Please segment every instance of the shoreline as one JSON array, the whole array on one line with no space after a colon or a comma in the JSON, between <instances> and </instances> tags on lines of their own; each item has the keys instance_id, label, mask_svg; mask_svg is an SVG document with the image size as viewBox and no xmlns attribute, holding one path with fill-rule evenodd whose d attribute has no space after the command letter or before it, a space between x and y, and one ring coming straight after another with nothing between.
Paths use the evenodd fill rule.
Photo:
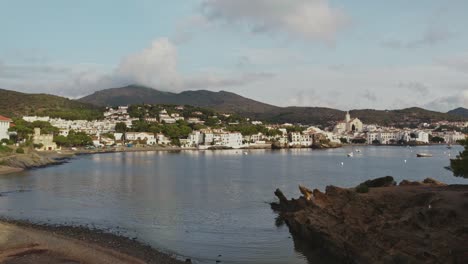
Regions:
<instances>
[{"instance_id":1,"label":"shoreline","mask_svg":"<svg viewBox=\"0 0 468 264\"><path fill-rule=\"evenodd\" d=\"M192 262L188 259L182 262L181 257L175 255L162 252L148 245L134 239L105 232L101 230L88 228L81 226L77 227L71 226L37 224L26 221L7 219L0 217L0 259L0 263L6 262L14 264L17 263L65 263L99 263L120 263L124 264L155 263L175 264Z\"/></svg>"},{"instance_id":2,"label":"shoreline","mask_svg":"<svg viewBox=\"0 0 468 264\"><path fill-rule=\"evenodd\" d=\"M42 168L54 165L60 165L68 162L76 156L87 155L113 153L133 152L170 151L176 152L179 151L206 151L229 150L239 150L243 151L256 150L273 150L271 151L286 149L309 149L318 150L335 149L333 148L291 147L274 148L270 147L256 147L236 149L200 149L192 147L187 148L177 147L153 147L124 147L97 149L92 150L82 149L73 150L68 149L50 152L41 152L35 151L27 154L13 155L5 157L0 157L0 175L6 175L32 169ZM337 148L362 147L372 146L379 147L385 146L398 147L407 147L407 145L379 145L357 144L346 144ZM441 146L446 144L428 144L424 145L416 145L411 147L428 146ZM5 160L9 161L13 160L13 166L10 164L5 164Z\"/></svg>"}]
</instances>

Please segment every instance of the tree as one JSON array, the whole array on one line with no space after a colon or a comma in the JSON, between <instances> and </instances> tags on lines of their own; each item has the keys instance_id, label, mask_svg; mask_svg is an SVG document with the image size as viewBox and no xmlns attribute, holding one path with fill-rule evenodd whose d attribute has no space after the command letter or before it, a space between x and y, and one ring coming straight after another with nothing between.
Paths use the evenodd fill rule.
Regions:
<instances>
[{"instance_id":1,"label":"tree","mask_svg":"<svg viewBox=\"0 0 468 264\"><path fill-rule=\"evenodd\" d=\"M379 140L375 139L372 141L372 144L378 144L376 145L381 144Z\"/></svg>"},{"instance_id":2,"label":"tree","mask_svg":"<svg viewBox=\"0 0 468 264\"><path fill-rule=\"evenodd\" d=\"M459 177L468 178L468 138L461 142L464 147L464 151L459 153L455 159L451 159L450 163L450 169L453 172L454 176Z\"/></svg>"},{"instance_id":3,"label":"tree","mask_svg":"<svg viewBox=\"0 0 468 264\"><path fill-rule=\"evenodd\" d=\"M347 139L342 137L341 139L340 137L340 142L344 144L349 142L348 141Z\"/></svg>"},{"instance_id":4,"label":"tree","mask_svg":"<svg viewBox=\"0 0 468 264\"><path fill-rule=\"evenodd\" d=\"M116 132L121 133L125 133L127 130L128 129L126 124L123 122L118 122L117 124L116 122L115 130Z\"/></svg>"},{"instance_id":5,"label":"tree","mask_svg":"<svg viewBox=\"0 0 468 264\"><path fill-rule=\"evenodd\" d=\"M355 144L362 144L366 143L366 139L364 138L354 138L356 139L352 139L351 142Z\"/></svg>"},{"instance_id":6,"label":"tree","mask_svg":"<svg viewBox=\"0 0 468 264\"><path fill-rule=\"evenodd\" d=\"M446 140L444 138L437 136L432 137L430 140L432 141L430 142L438 143L442 143Z\"/></svg>"}]
</instances>

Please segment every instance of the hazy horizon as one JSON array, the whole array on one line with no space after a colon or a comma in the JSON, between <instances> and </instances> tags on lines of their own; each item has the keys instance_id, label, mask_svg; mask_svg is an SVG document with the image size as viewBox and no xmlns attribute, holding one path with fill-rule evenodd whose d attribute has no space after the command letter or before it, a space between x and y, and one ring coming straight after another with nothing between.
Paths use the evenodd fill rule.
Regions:
<instances>
[{"instance_id":1,"label":"hazy horizon","mask_svg":"<svg viewBox=\"0 0 468 264\"><path fill-rule=\"evenodd\" d=\"M414 106L444 112L459 107L468 107L468 30L465 26L468 22L465 12L468 8L468 2L460 0L445 2L435 1L362 1L358 3L335 0L235 0L153 1L94 1L66 2L54 0L36 1L21 0L13 2L0 0L0 27L3 33L0 45L0 88L29 93L46 93L76 98L88 95L98 90L137 84L163 91L178 92L189 90L229 91L257 101L279 106L315 106L342 109L399 109Z\"/></svg>"}]
</instances>

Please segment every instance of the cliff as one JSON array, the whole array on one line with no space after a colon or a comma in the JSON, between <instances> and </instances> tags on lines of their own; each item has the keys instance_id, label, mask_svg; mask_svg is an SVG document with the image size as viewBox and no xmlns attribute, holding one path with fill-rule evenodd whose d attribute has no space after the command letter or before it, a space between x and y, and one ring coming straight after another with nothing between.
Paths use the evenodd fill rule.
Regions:
<instances>
[{"instance_id":1,"label":"cliff","mask_svg":"<svg viewBox=\"0 0 468 264\"><path fill-rule=\"evenodd\" d=\"M303 195L298 199L288 200L278 188L275 193L280 202L270 204L279 214L279 219L287 224L295 239L306 240L311 249L325 250L344 263L468 263L468 185L446 185L431 179L420 182L403 181L397 187L391 176L361 183L357 188L346 189L333 186L326 187L325 193L316 189L312 191L300 185L300 190Z\"/></svg>"}]
</instances>

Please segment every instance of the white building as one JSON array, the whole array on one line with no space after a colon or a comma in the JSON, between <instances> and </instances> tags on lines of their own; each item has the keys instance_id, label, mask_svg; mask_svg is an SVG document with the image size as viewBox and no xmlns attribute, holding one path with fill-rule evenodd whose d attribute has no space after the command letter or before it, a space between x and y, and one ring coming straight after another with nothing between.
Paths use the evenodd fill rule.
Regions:
<instances>
[{"instance_id":1,"label":"white building","mask_svg":"<svg viewBox=\"0 0 468 264\"><path fill-rule=\"evenodd\" d=\"M292 132L290 135L290 141L289 145L299 147L297 146L306 147L310 147L313 143L313 135L311 134L306 133Z\"/></svg>"},{"instance_id":2,"label":"white building","mask_svg":"<svg viewBox=\"0 0 468 264\"><path fill-rule=\"evenodd\" d=\"M339 134L354 132L362 132L363 130L363 123L357 118L351 118L351 117L348 111L345 116L345 120L342 121L337 123L334 128L333 132Z\"/></svg>"},{"instance_id":3,"label":"white building","mask_svg":"<svg viewBox=\"0 0 468 264\"><path fill-rule=\"evenodd\" d=\"M164 135L165 134L158 133L156 136L157 142L158 144L167 145L171 143L171 140Z\"/></svg>"},{"instance_id":4,"label":"white building","mask_svg":"<svg viewBox=\"0 0 468 264\"><path fill-rule=\"evenodd\" d=\"M146 141L146 144L149 145L154 145L157 143L157 139L156 139L154 134L153 133L143 132L128 132L125 134L126 140L131 141Z\"/></svg>"},{"instance_id":5,"label":"white building","mask_svg":"<svg viewBox=\"0 0 468 264\"><path fill-rule=\"evenodd\" d=\"M50 118L51 117L45 116L41 117L37 116L23 116L23 120L27 121L28 122L40 121L49 122Z\"/></svg>"},{"instance_id":6,"label":"white building","mask_svg":"<svg viewBox=\"0 0 468 264\"><path fill-rule=\"evenodd\" d=\"M221 140L221 145L227 147L236 148L240 148L242 145L242 140L243 138L241 133L237 133L235 132L233 133L224 133L220 134Z\"/></svg>"},{"instance_id":7,"label":"white building","mask_svg":"<svg viewBox=\"0 0 468 264\"><path fill-rule=\"evenodd\" d=\"M454 144L459 140L463 140L468 136L464 134L459 132L453 131L455 132L450 132L445 134L444 137L445 142L449 144Z\"/></svg>"},{"instance_id":8,"label":"white building","mask_svg":"<svg viewBox=\"0 0 468 264\"><path fill-rule=\"evenodd\" d=\"M33 144L38 145L42 145L42 146L37 148L38 150L45 151L53 151L58 149L57 145L53 140L53 134L41 134L41 129L39 128L34 128L33 143Z\"/></svg>"},{"instance_id":9,"label":"white building","mask_svg":"<svg viewBox=\"0 0 468 264\"><path fill-rule=\"evenodd\" d=\"M196 147L204 143L204 135L201 131L195 130L190 133L188 137L188 142L186 143L190 146Z\"/></svg>"},{"instance_id":10,"label":"white building","mask_svg":"<svg viewBox=\"0 0 468 264\"><path fill-rule=\"evenodd\" d=\"M417 131L416 133L415 131L416 137L416 139L414 139L418 142L427 143L429 143L429 134L427 132L421 131Z\"/></svg>"},{"instance_id":11,"label":"white building","mask_svg":"<svg viewBox=\"0 0 468 264\"><path fill-rule=\"evenodd\" d=\"M0 140L3 139L9 139L9 134L8 130L10 127L10 123L12 123L12 121L11 119L0 115Z\"/></svg>"}]
</instances>

